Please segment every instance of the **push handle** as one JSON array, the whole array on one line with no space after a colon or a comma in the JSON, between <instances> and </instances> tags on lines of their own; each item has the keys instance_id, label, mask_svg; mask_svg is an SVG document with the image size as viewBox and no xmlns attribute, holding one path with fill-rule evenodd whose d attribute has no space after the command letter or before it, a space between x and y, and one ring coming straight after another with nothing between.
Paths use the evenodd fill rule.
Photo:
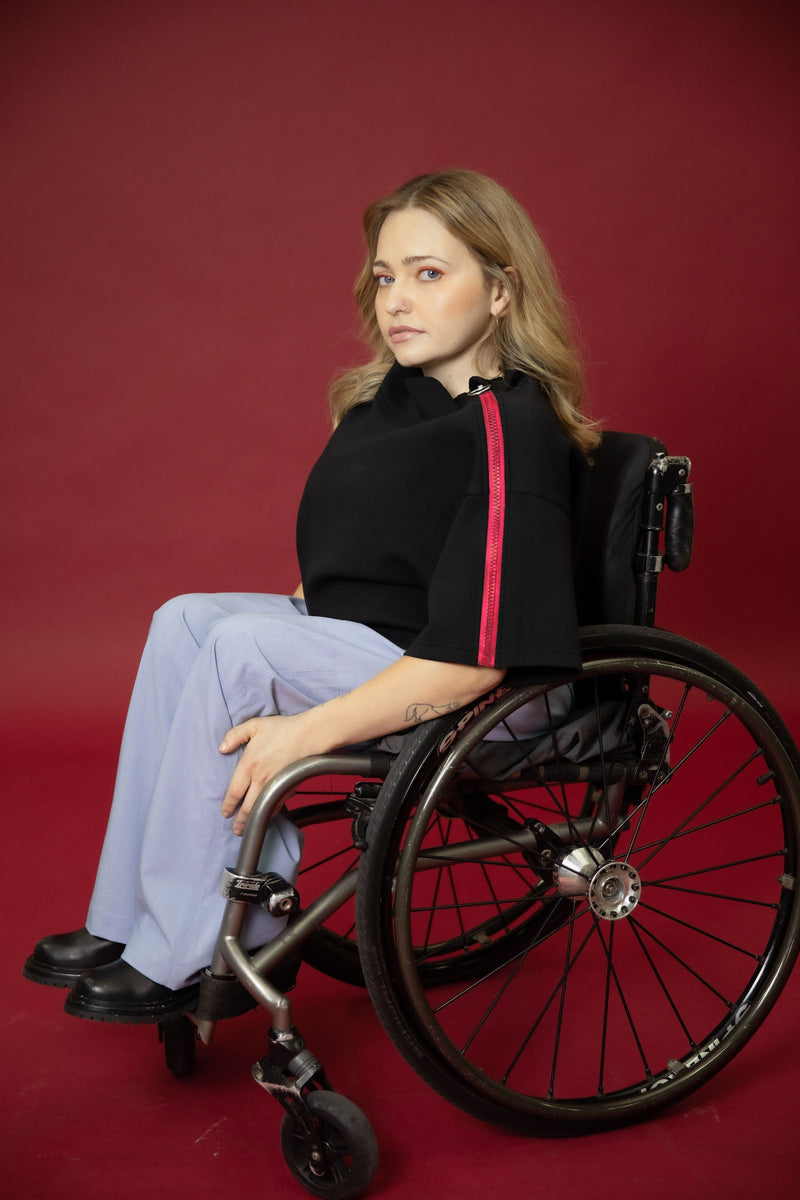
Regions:
<instances>
[{"instance_id":1,"label":"push handle","mask_svg":"<svg viewBox=\"0 0 800 1200\"><path fill-rule=\"evenodd\" d=\"M670 569L677 572L685 570L691 562L694 530L694 514L692 484L687 481L674 489L667 497L667 508L665 528L665 562Z\"/></svg>"}]
</instances>

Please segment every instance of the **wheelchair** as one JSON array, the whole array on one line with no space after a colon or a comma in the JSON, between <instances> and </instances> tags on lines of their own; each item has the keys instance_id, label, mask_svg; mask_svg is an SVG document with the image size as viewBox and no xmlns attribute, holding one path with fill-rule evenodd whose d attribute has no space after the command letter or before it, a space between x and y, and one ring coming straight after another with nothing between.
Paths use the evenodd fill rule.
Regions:
<instances>
[{"instance_id":1,"label":"wheelchair","mask_svg":"<svg viewBox=\"0 0 800 1200\"><path fill-rule=\"evenodd\" d=\"M298 956L336 979L365 987L390 1038L420 1077L452 1102L482 1120L537 1136L594 1133L641 1120L690 1095L730 1061L759 1027L786 982L800 947L800 895L796 886L800 817L800 755L775 708L743 674L708 649L655 627L656 590L663 566L683 571L691 559L693 522L690 462L643 435L608 432L574 501L582 520L576 571L583 668L575 675L505 682L467 707L371 746L303 759L269 782L251 813L237 862L221 881L226 904L214 959L202 978L197 1012L159 1026L169 1067L178 1075L192 1070L196 1038L210 1042L216 1022L260 1003L272 1017L266 1054L252 1068L253 1079L284 1106L281 1147L290 1172L316 1197L348 1198L364 1193L377 1167L377 1142L366 1118L352 1102L332 1090L319 1059L298 1033L282 979ZM305 831L306 847L297 886L257 869L266 826L289 797L288 815ZM284 931L267 946L248 954L239 938L251 903L288 917Z\"/></svg>"}]
</instances>

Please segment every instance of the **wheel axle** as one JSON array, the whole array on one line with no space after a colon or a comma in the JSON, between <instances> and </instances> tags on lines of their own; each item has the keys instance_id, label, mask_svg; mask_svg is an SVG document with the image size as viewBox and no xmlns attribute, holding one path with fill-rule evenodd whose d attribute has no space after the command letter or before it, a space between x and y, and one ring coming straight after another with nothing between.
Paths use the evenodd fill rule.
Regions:
<instances>
[{"instance_id":1,"label":"wheel axle","mask_svg":"<svg viewBox=\"0 0 800 1200\"><path fill-rule=\"evenodd\" d=\"M641 895L641 880L636 870L625 862L610 861L603 864L593 877L588 888L588 896L590 907L597 916L605 920L615 920L629 916L638 903Z\"/></svg>"}]
</instances>

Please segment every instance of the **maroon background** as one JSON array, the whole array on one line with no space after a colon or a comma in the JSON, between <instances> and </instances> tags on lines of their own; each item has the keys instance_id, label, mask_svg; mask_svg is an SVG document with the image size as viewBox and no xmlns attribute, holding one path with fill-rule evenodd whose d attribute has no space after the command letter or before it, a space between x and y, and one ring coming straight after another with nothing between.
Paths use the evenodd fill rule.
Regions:
<instances>
[{"instance_id":1,"label":"maroon background","mask_svg":"<svg viewBox=\"0 0 800 1200\"><path fill-rule=\"evenodd\" d=\"M326 439L326 380L359 356L350 287L361 258L359 213L369 200L422 170L464 165L497 176L526 204L550 246L581 326L594 411L610 426L654 433L694 462L698 517L696 559L685 576L663 578L659 622L716 648L763 684L799 732L795 466L798 412L798 7L793 0L586 0L379 4L365 0L6 0L0 4L2 389L2 741L6 917L0 989L5 1112L0 1119L1 1182L10 1197L189 1195L215 1199L236 1183L282 1200L300 1196L278 1158L278 1112L248 1080L249 1065L264 1046L260 1015L225 1023L190 1081L164 1071L153 1031L69 1021L60 1012L62 993L23 982L19 969L37 937L82 921L107 811L124 708L152 607L185 590L295 588L294 517L305 473ZM422 1085L392 1049L362 995L308 972L296 992L301 1027L341 1089L362 1104L378 1131L383 1157L373 1195L471 1198L561 1193L575 1177L652 1200L797 1192L796 974L755 1042L703 1092L647 1126L574 1142L529 1142L469 1120Z\"/></svg>"},{"instance_id":2,"label":"maroon background","mask_svg":"<svg viewBox=\"0 0 800 1200\"><path fill-rule=\"evenodd\" d=\"M351 285L361 257L359 215L367 201L420 171L461 164L497 176L527 206L551 249L582 330L594 412L611 427L650 431L693 459L698 519L695 561L687 575L663 580L659 622L715 647L757 679L799 730L796 517L798 214L798 6L791 0L591 0L403 3L227 0L6 0L0 7L0 94L3 98L2 169L3 527L3 723L10 895L25 898L10 933L4 985L13 1140L11 1194L82 1195L87 1170L122 1198L141 1194L138 1176L119 1179L133 1138L152 1139L150 1181L187 1194L190 1169L237 1175L237 1155L259 1153L260 1117L227 1125L239 1138L216 1143L215 1071L231 1074L231 1113L238 1115L252 1084L220 1054L183 1109L142 1061L144 1031L97 1028L60 1017L60 995L22 982L18 969L35 936L80 923L105 817L125 704L151 610L170 595L189 590L292 590L297 581L293 520L305 473L327 437L324 393L331 374L358 359ZM657 1124L601 1142L610 1170L617 1151L631 1167L638 1196L744 1195L763 1185L792 1190L797 1102L792 1070L795 1011L786 1000L762 1041L698 1101ZM517 1139L479 1128L421 1088L376 1034L392 1066L360 1068L362 1089L395 1090L380 1122L393 1149L380 1194L483 1195L486 1174L521 1195L533 1160L551 1192L569 1163L596 1179L597 1141L523 1152ZM108 1150L80 1146L80 1129L106 1128ZM411 1111L418 1126L412 1153L401 1158L402 1126ZM452 1130L452 1158L442 1159L433 1130ZM173 1180L166 1165L176 1130L183 1151ZM114 1110L107 1099L129 1068L127 1091ZM269 1119L269 1163L275 1164L276 1121ZM148 1115L169 1112L161 1137ZM338 1070L354 1069L341 1044ZM74 1077L76 1108L62 1085Z\"/></svg>"},{"instance_id":3,"label":"maroon background","mask_svg":"<svg viewBox=\"0 0 800 1200\"><path fill-rule=\"evenodd\" d=\"M692 571L662 587L660 622L718 648L772 691L788 689L797 659L795 481L798 248L797 8L789 2L570 0L557 6L508 1L495 21L484 4L432 2L395 9L364 3L278 5L237 0L7 1L0 9L0 77L5 98L3 266L5 560L9 568L2 600L7 705L20 718L60 710L122 712L151 610L170 595L189 590L294 588L293 516L305 474L327 435L324 392L331 374L358 358L351 284L361 258L359 214L369 200L417 171L463 164L499 177L528 207L550 246L582 327L594 411L607 425L651 432L694 460L699 530Z\"/></svg>"}]
</instances>

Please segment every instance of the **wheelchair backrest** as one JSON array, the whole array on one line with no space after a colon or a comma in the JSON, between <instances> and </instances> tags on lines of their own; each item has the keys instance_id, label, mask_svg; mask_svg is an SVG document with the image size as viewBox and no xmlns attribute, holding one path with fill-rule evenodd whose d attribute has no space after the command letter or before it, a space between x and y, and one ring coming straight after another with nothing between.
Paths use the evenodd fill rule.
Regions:
<instances>
[{"instance_id":1,"label":"wheelchair backrest","mask_svg":"<svg viewBox=\"0 0 800 1200\"><path fill-rule=\"evenodd\" d=\"M639 434L607 431L594 453L592 467L577 473L574 486L574 525L577 542L575 581L580 624L653 624L658 576L665 562L674 570L684 570L691 558L693 519L689 459L668 456L661 441ZM663 554L660 535L665 531Z\"/></svg>"}]
</instances>

